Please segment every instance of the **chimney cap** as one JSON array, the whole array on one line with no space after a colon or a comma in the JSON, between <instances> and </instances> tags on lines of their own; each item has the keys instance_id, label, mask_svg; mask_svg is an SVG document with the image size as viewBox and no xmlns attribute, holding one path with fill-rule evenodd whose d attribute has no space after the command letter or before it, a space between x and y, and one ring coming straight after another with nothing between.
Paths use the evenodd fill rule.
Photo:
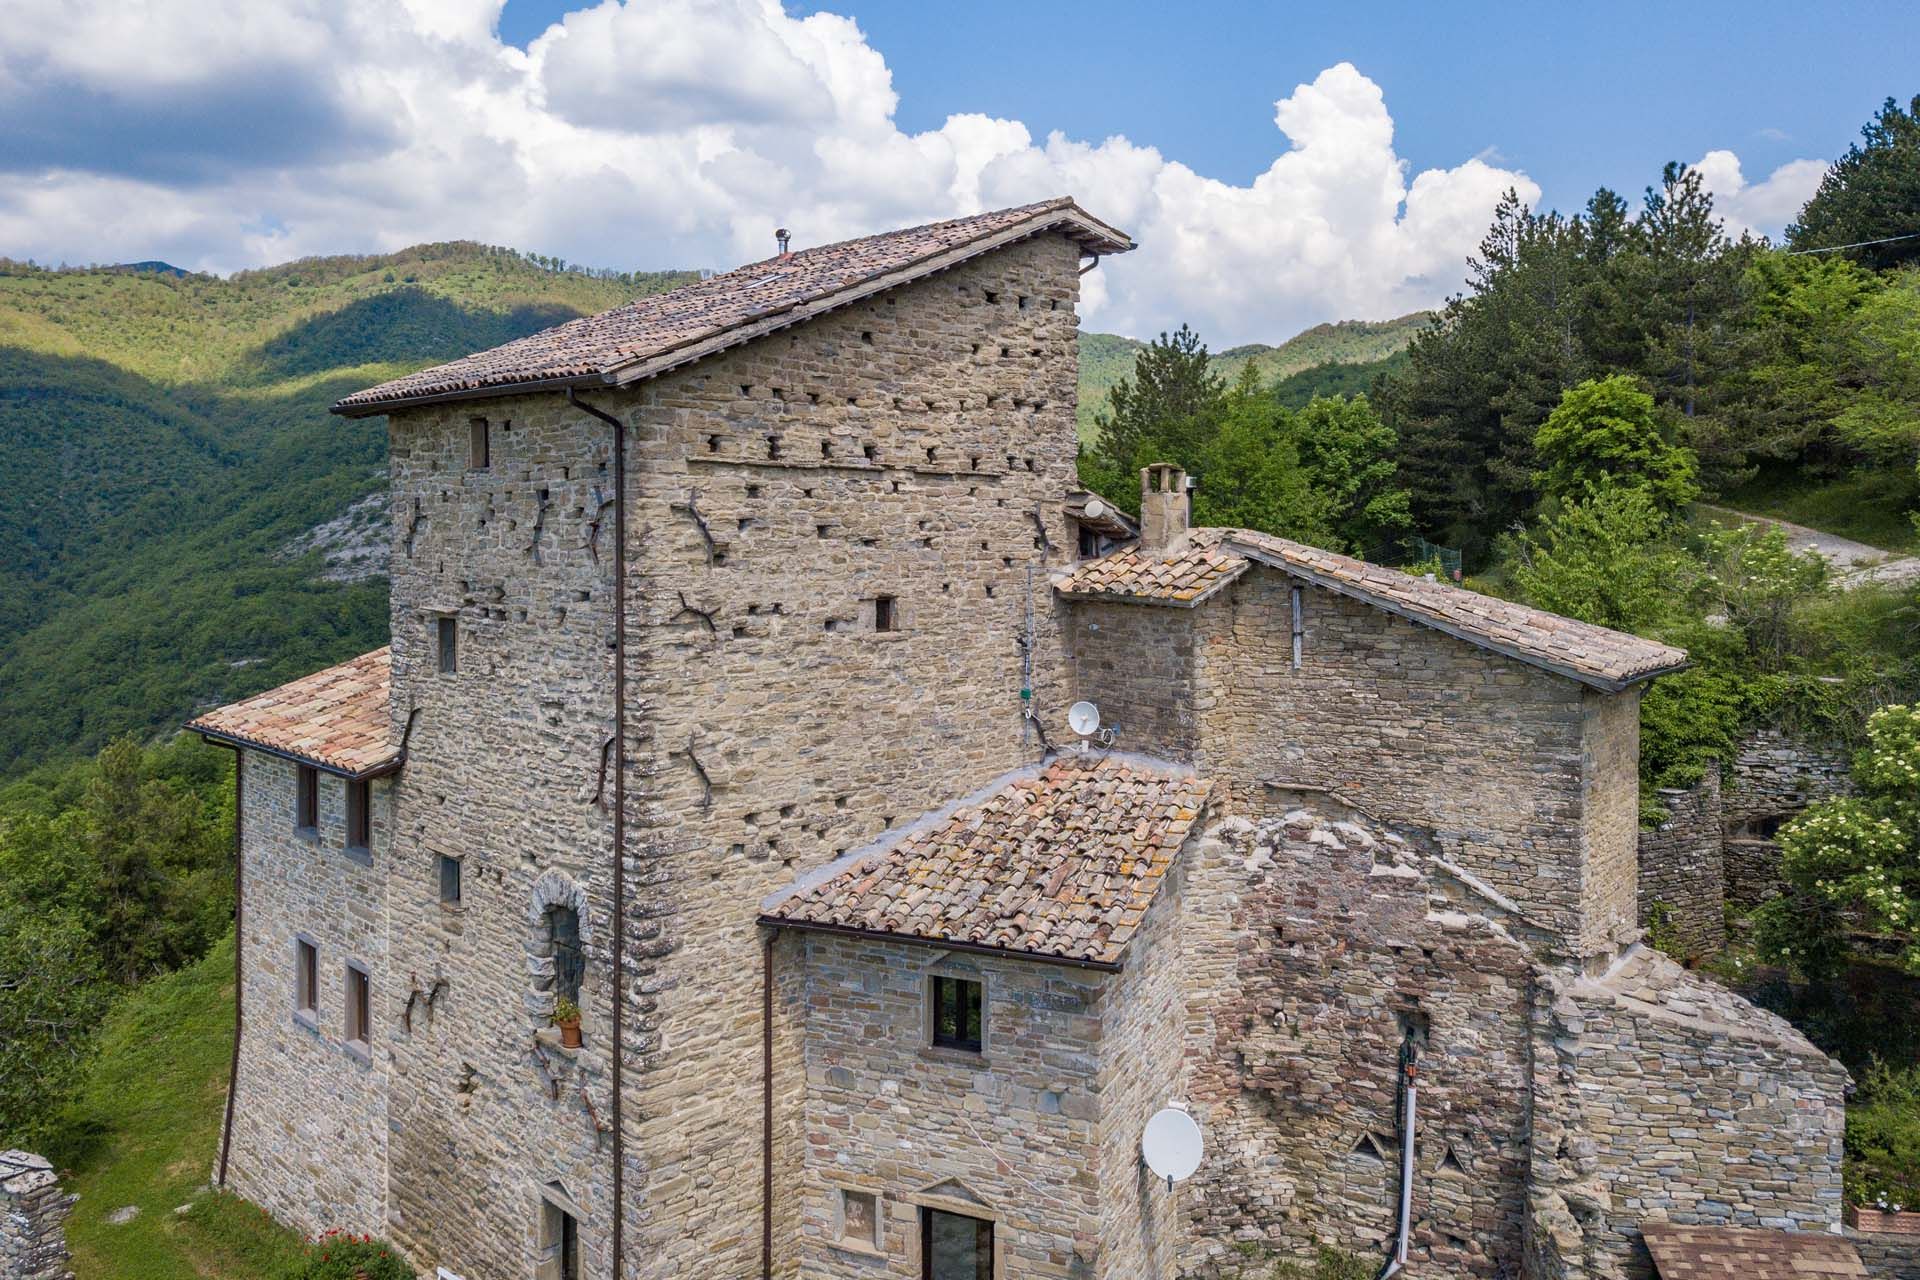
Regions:
<instances>
[{"instance_id":1,"label":"chimney cap","mask_svg":"<svg viewBox=\"0 0 1920 1280\"><path fill-rule=\"evenodd\" d=\"M790 251L789 247L791 237L791 233L786 227L777 228L775 233L780 255L785 257Z\"/></svg>"}]
</instances>

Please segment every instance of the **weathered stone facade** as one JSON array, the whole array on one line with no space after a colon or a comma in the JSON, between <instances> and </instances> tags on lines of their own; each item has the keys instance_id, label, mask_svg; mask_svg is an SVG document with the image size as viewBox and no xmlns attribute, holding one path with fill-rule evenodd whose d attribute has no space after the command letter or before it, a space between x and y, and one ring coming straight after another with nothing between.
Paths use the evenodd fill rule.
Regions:
<instances>
[{"instance_id":1,"label":"weathered stone facade","mask_svg":"<svg viewBox=\"0 0 1920 1280\"><path fill-rule=\"evenodd\" d=\"M1729 903L1745 910L1780 893L1779 850L1774 838L1779 827L1817 800L1847 793L1851 788L1851 754L1838 744L1810 740L1774 726L1763 726L1744 739L1730 767L1722 799L1725 836L1726 895Z\"/></svg>"},{"instance_id":2,"label":"weathered stone facade","mask_svg":"<svg viewBox=\"0 0 1920 1280\"><path fill-rule=\"evenodd\" d=\"M72 1280L64 1227L75 1198L62 1192L57 1176L45 1158L20 1150L0 1151L0 1280Z\"/></svg>"},{"instance_id":3,"label":"weathered stone facade","mask_svg":"<svg viewBox=\"0 0 1920 1280\"><path fill-rule=\"evenodd\" d=\"M390 1235L418 1266L476 1280L558 1276L556 1214L576 1220L582 1275L753 1275L766 1240L777 1276L918 1275L923 1208L993 1221L997 1276L1133 1277L1213 1273L1236 1243L1278 1253L1383 1247L1393 1207L1395 1052L1416 1027L1431 1079L1418 1162L1416 1249L1437 1274L1493 1275L1570 1256L1600 1275L1628 1274L1636 1214L1818 1224L1838 1175L1829 1148L1836 1076L1776 1033L1760 1051L1736 1010L1694 1026L1677 1007L1706 998L1660 969L1649 1002L1605 985L1638 959L1635 794L1640 676L1590 683L1260 563L1191 608L1063 599L1049 577L1074 563L1077 241L1052 231L1021 238L644 381L580 395L625 426L626 617L616 620L614 429L552 389L393 409L391 722L397 772L374 781L371 854L345 849L344 781L322 774L318 832L295 833L296 766L264 750L244 750L244 1026L231 1180L288 1222ZM1220 828L1186 842L1118 961L1065 966L1003 948L761 928L760 906L843 856L1063 747L1065 706L1093 697L1121 750L1157 754L1211 781ZM1193 1181L1171 1189L1139 1163L1140 1127L1167 1104L1187 1105L1207 1132L1208 1159ZM988 1041L979 1056L932 1048L927 1029L930 975L983 983ZM584 1046L566 1050L549 1024L569 956L555 916L578 919ZM1587 1180L1641 1160L1671 1173L1666 1186L1590 1212ZM349 963L367 972L374 1016L364 1051L344 1036L342 982ZM1401 827L1405 838L1296 813L1302 795ZM299 941L319 955L316 1016L294 1010ZM615 1145L625 1147L621 1260L613 1259ZM1180 540L1185 496L1168 491L1153 536ZM623 919L613 916L615 818L624 826ZM1636 1080L1637 1094L1590 1080L1586 1056ZM615 741L615 678L624 676L626 740Z\"/></svg>"},{"instance_id":4,"label":"weathered stone facade","mask_svg":"<svg viewBox=\"0 0 1920 1280\"><path fill-rule=\"evenodd\" d=\"M1691 789L1664 789L1660 794L1668 816L1655 827L1640 830L1638 894L1641 924L1652 925L1657 914L1687 957L1708 956L1726 945L1725 903L1727 878L1724 855L1720 771L1712 766Z\"/></svg>"}]
</instances>

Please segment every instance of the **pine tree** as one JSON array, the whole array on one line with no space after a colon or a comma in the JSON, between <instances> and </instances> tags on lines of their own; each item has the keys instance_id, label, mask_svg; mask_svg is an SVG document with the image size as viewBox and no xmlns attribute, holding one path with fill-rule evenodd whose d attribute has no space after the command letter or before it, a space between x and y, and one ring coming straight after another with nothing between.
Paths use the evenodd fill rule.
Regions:
<instances>
[{"instance_id":1,"label":"pine tree","mask_svg":"<svg viewBox=\"0 0 1920 1280\"><path fill-rule=\"evenodd\" d=\"M1083 480L1128 510L1138 510L1137 469L1152 462L1166 460L1191 465L1217 429L1227 393L1222 379L1211 369L1208 349L1185 323L1172 336L1164 333L1139 353L1132 376L1121 378L1111 392L1108 409L1098 418L1099 443L1083 461Z\"/></svg>"},{"instance_id":2,"label":"pine tree","mask_svg":"<svg viewBox=\"0 0 1920 1280\"><path fill-rule=\"evenodd\" d=\"M1815 193L1787 233L1789 245L1796 249L1828 248L1920 233L1920 94L1903 111L1892 96L1886 99L1878 115L1862 129L1863 145L1857 143L1827 172ZM1920 237L1849 250L1854 259L1877 270L1920 260Z\"/></svg>"}]
</instances>

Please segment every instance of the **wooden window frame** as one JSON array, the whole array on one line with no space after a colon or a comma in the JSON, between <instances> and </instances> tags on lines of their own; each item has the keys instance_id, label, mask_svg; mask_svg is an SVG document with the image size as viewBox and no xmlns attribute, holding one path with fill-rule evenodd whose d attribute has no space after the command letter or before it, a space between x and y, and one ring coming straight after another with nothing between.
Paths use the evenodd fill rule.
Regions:
<instances>
[{"instance_id":1,"label":"wooden window frame","mask_svg":"<svg viewBox=\"0 0 1920 1280\"><path fill-rule=\"evenodd\" d=\"M986 984L983 978L934 973L928 976L928 1041L933 1048L978 1056L984 1056L987 1041L987 1015ZM956 1033L951 1036L944 1035L941 1028L942 1007L951 1003ZM973 1006L975 1034L970 1037L965 1034L969 1005Z\"/></svg>"},{"instance_id":2,"label":"wooden window frame","mask_svg":"<svg viewBox=\"0 0 1920 1280\"><path fill-rule=\"evenodd\" d=\"M919 1207L919 1221L921 1244L920 1274L923 1280L934 1280L934 1241L933 1222L936 1215L968 1221L975 1224L977 1259L979 1246L979 1233L984 1231L989 1277L999 1277L1000 1271L998 1224L993 1218L958 1212L922 1203Z\"/></svg>"},{"instance_id":3,"label":"wooden window frame","mask_svg":"<svg viewBox=\"0 0 1920 1280\"><path fill-rule=\"evenodd\" d=\"M312 1027L318 1026L319 947L316 941L304 935L296 935L294 961L294 1019Z\"/></svg>"},{"instance_id":4,"label":"wooden window frame","mask_svg":"<svg viewBox=\"0 0 1920 1280\"><path fill-rule=\"evenodd\" d=\"M319 770L314 766L299 764L296 768L296 786L294 824L296 834L308 838L317 837L319 825Z\"/></svg>"},{"instance_id":5,"label":"wooden window frame","mask_svg":"<svg viewBox=\"0 0 1920 1280\"><path fill-rule=\"evenodd\" d=\"M891 595L882 595L874 597L874 624L873 628L876 633L893 633L901 630L898 598Z\"/></svg>"},{"instance_id":6,"label":"wooden window frame","mask_svg":"<svg viewBox=\"0 0 1920 1280\"><path fill-rule=\"evenodd\" d=\"M367 779L348 779L345 784L346 846L348 852L370 860L372 850L372 810L371 781Z\"/></svg>"},{"instance_id":7,"label":"wooden window frame","mask_svg":"<svg viewBox=\"0 0 1920 1280\"><path fill-rule=\"evenodd\" d=\"M371 1057L372 996L370 971L363 963L349 959L344 966L345 1007L343 1011L343 1038L348 1049L364 1057Z\"/></svg>"}]
</instances>

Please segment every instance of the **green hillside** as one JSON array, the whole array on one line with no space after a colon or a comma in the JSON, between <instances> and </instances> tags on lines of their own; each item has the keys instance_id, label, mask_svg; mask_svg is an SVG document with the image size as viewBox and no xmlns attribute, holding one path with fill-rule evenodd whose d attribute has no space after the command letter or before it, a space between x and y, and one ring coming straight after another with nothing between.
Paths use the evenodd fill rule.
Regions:
<instances>
[{"instance_id":1,"label":"green hillside","mask_svg":"<svg viewBox=\"0 0 1920 1280\"><path fill-rule=\"evenodd\" d=\"M563 268L490 246L448 242L383 255L311 259L225 278L133 267L54 271L0 259L0 775L51 757L90 753L117 732L151 733L209 704L243 695L378 645L386 633L386 583L322 581L318 554L289 555L288 544L380 486L385 460L384 423L334 419L326 406L353 389L688 281L690 273L603 274Z\"/></svg>"},{"instance_id":2,"label":"green hillside","mask_svg":"<svg viewBox=\"0 0 1920 1280\"><path fill-rule=\"evenodd\" d=\"M1386 321L1346 321L1317 325L1276 346L1250 344L1215 353L1212 367L1230 382L1250 362L1262 383L1271 383L1319 366L1374 364L1403 351L1414 335L1432 320L1431 312L1417 312ZM1082 332L1080 350L1081 361L1078 423L1082 439L1087 438L1097 413L1105 407L1112 385L1131 373L1137 353L1147 343L1118 335ZM1341 390L1363 390L1371 381L1371 373L1362 385ZM1332 394L1334 389L1330 384L1323 393Z\"/></svg>"}]
</instances>

